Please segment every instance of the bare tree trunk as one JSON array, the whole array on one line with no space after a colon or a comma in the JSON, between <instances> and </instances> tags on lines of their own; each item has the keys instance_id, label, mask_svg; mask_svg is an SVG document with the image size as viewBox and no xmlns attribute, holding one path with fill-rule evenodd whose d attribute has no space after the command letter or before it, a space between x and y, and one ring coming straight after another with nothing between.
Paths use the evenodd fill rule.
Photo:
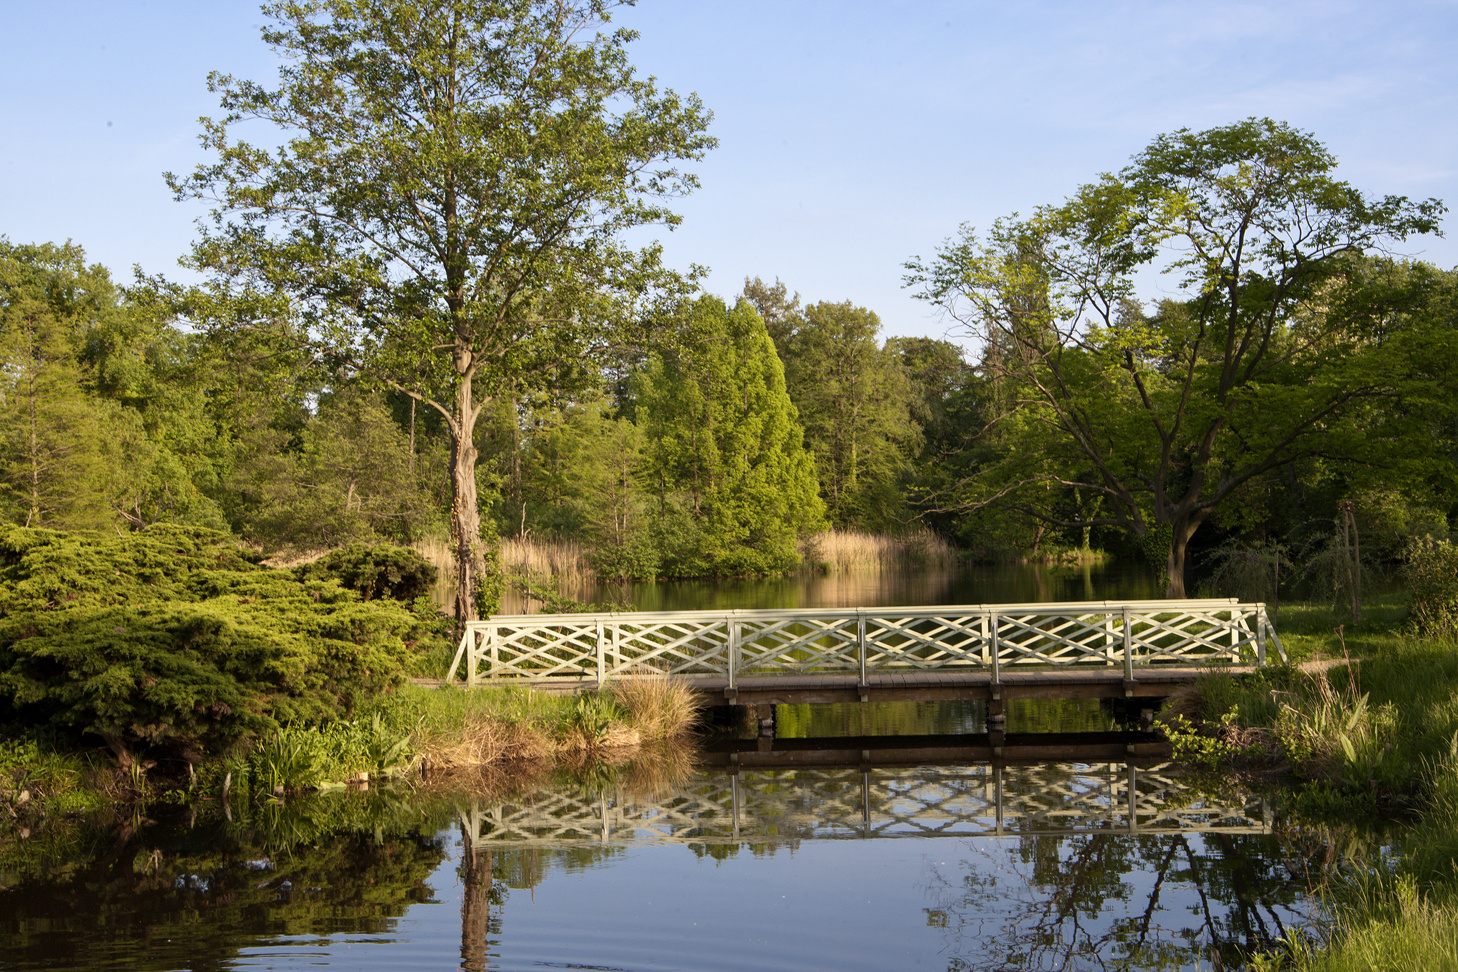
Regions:
<instances>
[{"instance_id":1,"label":"bare tree trunk","mask_svg":"<svg viewBox=\"0 0 1458 972\"><path fill-rule=\"evenodd\" d=\"M417 401L412 395L410 402L409 453L409 472L412 477L416 474L416 433Z\"/></svg>"},{"instance_id":2,"label":"bare tree trunk","mask_svg":"<svg viewBox=\"0 0 1458 972\"><path fill-rule=\"evenodd\" d=\"M1359 540L1355 515L1355 503L1349 500L1340 504L1342 515L1343 552L1349 585L1349 597L1353 623L1359 623L1361 619L1361 572Z\"/></svg>"},{"instance_id":3,"label":"bare tree trunk","mask_svg":"<svg viewBox=\"0 0 1458 972\"><path fill-rule=\"evenodd\" d=\"M476 587L482 567L480 547L480 519L475 471L478 452L474 443L475 410L473 406L471 374L468 360L459 368L462 372L458 389L452 434L450 469L452 491L451 532L455 556L456 587L455 612L457 623L462 624L477 619Z\"/></svg>"}]
</instances>

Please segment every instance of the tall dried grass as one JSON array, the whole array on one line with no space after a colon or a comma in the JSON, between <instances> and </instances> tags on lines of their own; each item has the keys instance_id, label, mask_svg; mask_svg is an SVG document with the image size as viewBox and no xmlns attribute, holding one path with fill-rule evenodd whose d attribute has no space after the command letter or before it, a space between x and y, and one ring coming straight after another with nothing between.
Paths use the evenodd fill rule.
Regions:
<instances>
[{"instance_id":1,"label":"tall dried grass","mask_svg":"<svg viewBox=\"0 0 1458 972\"><path fill-rule=\"evenodd\" d=\"M887 569L909 566L949 566L955 562L955 552L945 539L929 530L922 528L902 534L876 534L862 531L834 529L810 536L804 544L803 553L807 565L826 572Z\"/></svg>"},{"instance_id":2,"label":"tall dried grass","mask_svg":"<svg viewBox=\"0 0 1458 972\"><path fill-rule=\"evenodd\" d=\"M503 567L508 573L540 580L555 580L580 581L596 577L583 545L574 540L537 539L529 537L507 537L501 539L501 555Z\"/></svg>"},{"instance_id":3,"label":"tall dried grass","mask_svg":"<svg viewBox=\"0 0 1458 972\"><path fill-rule=\"evenodd\" d=\"M412 544L412 548L437 569L437 577L431 593L434 601L443 607L450 607L453 597L454 555L448 538L440 536L427 536Z\"/></svg>"},{"instance_id":4,"label":"tall dried grass","mask_svg":"<svg viewBox=\"0 0 1458 972\"><path fill-rule=\"evenodd\" d=\"M615 681L610 690L626 712L627 721L646 740L658 741L679 738L689 734L697 722L702 706L701 698L682 683L661 675L632 677Z\"/></svg>"}]
</instances>

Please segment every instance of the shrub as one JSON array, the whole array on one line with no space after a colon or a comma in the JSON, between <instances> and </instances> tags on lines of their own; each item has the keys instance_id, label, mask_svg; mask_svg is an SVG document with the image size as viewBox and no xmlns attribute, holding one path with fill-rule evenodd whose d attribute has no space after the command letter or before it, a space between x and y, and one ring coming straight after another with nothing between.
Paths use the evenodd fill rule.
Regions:
<instances>
[{"instance_id":1,"label":"shrub","mask_svg":"<svg viewBox=\"0 0 1458 972\"><path fill-rule=\"evenodd\" d=\"M384 597L407 603L430 594L437 580L438 569L415 550L386 544L354 544L331 552L317 561L295 568L294 575L302 582L313 580L337 580L341 586L357 592L365 602Z\"/></svg>"},{"instance_id":2,"label":"shrub","mask_svg":"<svg viewBox=\"0 0 1458 972\"><path fill-rule=\"evenodd\" d=\"M218 752L285 723L316 724L348 716L360 700L397 684L414 653L437 649L439 637L406 607L387 599L367 603L333 579L299 579L289 572L261 567L225 534L168 525L114 538L18 528L0 529L0 721L43 728L77 742L100 738L125 766L144 750L194 761L207 751Z\"/></svg>"},{"instance_id":3,"label":"shrub","mask_svg":"<svg viewBox=\"0 0 1458 972\"><path fill-rule=\"evenodd\" d=\"M1449 541L1424 537L1413 540L1408 547L1405 574L1413 595L1412 613L1419 630L1428 635L1447 637L1458 637L1458 547Z\"/></svg>"}]
</instances>

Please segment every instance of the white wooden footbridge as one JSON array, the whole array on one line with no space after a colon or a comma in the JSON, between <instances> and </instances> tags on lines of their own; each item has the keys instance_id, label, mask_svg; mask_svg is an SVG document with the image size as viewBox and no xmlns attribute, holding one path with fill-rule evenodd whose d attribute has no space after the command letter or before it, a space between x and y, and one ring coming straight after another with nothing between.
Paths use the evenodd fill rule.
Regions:
<instances>
[{"instance_id":1,"label":"white wooden footbridge","mask_svg":"<svg viewBox=\"0 0 1458 972\"><path fill-rule=\"evenodd\" d=\"M506 616L468 623L446 679L452 682L462 670L468 685L516 683L549 690L582 691L622 678L668 675L721 704L950 699L1000 700L1016 697L1160 697L1208 666L1264 666L1273 648L1282 661L1287 657L1262 604L1221 599L971 605L849 609L700 611Z\"/></svg>"}]
</instances>

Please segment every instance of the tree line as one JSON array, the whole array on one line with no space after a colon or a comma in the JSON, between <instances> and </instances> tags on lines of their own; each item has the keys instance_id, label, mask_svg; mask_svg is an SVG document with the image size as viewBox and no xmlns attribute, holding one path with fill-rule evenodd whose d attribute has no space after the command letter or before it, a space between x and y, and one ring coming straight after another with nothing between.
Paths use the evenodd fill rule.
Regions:
<instances>
[{"instance_id":1,"label":"tree line","mask_svg":"<svg viewBox=\"0 0 1458 972\"><path fill-rule=\"evenodd\" d=\"M210 162L167 180L177 197L212 207L186 263L206 278L195 287L144 276L121 288L71 244L3 244L3 504L15 523L90 529L138 528L161 521L217 526L265 548L327 546L369 536L405 542L442 527L452 535L458 619L491 610L500 575L492 554L497 533L584 538L606 576L753 574L794 567L800 539L827 524L886 531L921 521L974 550L1106 545L1147 557L1182 596L1191 552L1229 541L1277 552L1332 539L1338 509L1389 553L1408 534L1447 534L1455 511L1455 274L1393 253L1404 242L1439 230L1441 203L1365 194L1335 177L1335 158L1310 134L1267 119L1159 136L1122 171L1101 176L1057 204L960 234L906 265L906 284L944 315L963 341L882 337L876 313L849 303L802 304L784 283L750 279L733 303L698 292L698 270L670 270L656 245L628 246L630 233L679 222L671 201L698 186L690 165L714 147L706 107L636 74L606 1L526 0L491 6L459 0L423 8L336 2L271 5L263 39L285 55L275 87L214 74L223 116L202 123ZM268 147L242 140L239 125L263 121L278 135Z\"/></svg>"},{"instance_id":2,"label":"tree line","mask_svg":"<svg viewBox=\"0 0 1458 972\"><path fill-rule=\"evenodd\" d=\"M654 336L617 357L534 389L522 382L479 419L472 442L481 457L475 469L485 532L584 540L600 573L616 578L754 574L795 568L804 536L831 525L875 531L901 530L917 516L909 489L930 442L944 436L946 402L966 369L956 345L929 339L881 339L877 315L848 303L801 306L782 283L767 285L755 278L733 305L708 294L687 299L644 328ZM0 284L4 289L3 503L6 519L23 526L108 531L168 522L225 530L269 553L384 539L407 545L445 528L452 494L446 477L453 442L442 416L406 393L375 383L313 350L286 330L189 328L180 310L199 297L144 277L123 287L75 245L0 243Z\"/></svg>"}]
</instances>

